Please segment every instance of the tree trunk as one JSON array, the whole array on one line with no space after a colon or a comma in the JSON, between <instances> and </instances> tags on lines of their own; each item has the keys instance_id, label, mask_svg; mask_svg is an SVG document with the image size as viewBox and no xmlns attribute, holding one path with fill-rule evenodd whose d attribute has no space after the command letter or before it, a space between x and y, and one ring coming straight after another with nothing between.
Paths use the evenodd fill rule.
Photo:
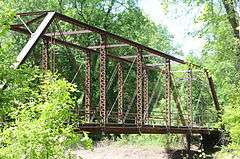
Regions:
<instances>
[{"instance_id":1,"label":"tree trunk","mask_svg":"<svg viewBox=\"0 0 240 159\"><path fill-rule=\"evenodd\" d=\"M222 0L223 4L227 14L227 17L231 26L233 30L234 37L240 40L240 30L239 30L236 28L240 25L239 18L239 14L236 9L238 8L237 4L235 4L234 0ZM239 43L236 49L236 55L237 59L236 64L236 68L239 72L240 70L240 46Z\"/></svg>"}]
</instances>

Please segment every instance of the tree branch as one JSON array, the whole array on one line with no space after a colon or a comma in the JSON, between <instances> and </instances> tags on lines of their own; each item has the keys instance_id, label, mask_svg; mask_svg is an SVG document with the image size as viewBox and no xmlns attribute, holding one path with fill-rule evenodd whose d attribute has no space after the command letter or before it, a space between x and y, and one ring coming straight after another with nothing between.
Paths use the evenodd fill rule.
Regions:
<instances>
[{"instance_id":1,"label":"tree branch","mask_svg":"<svg viewBox=\"0 0 240 159\"><path fill-rule=\"evenodd\" d=\"M240 38L239 35L239 30L237 30L237 28L239 24L238 18L237 16L237 12L234 7L234 1L232 0L222 0L224 6L227 14L228 15L228 19L230 23L234 33L234 37L239 38Z\"/></svg>"}]
</instances>

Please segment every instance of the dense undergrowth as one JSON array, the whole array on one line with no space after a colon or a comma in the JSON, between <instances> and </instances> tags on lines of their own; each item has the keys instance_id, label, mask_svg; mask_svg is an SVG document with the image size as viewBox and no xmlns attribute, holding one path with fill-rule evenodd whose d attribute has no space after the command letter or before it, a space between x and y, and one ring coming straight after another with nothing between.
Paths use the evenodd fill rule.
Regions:
<instances>
[{"instance_id":1,"label":"dense undergrowth","mask_svg":"<svg viewBox=\"0 0 240 159\"><path fill-rule=\"evenodd\" d=\"M56 75L47 74L41 75L36 75L36 72L30 80L38 81L34 89L29 89L25 86L24 92L28 94L27 99L19 99L15 98L13 103L17 103L18 107L11 107L8 113L9 122L1 129L0 136L0 158L6 159L23 158L66 158L66 156L71 156L71 146L78 144L80 144L84 147L91 148L91 141L85 134L83 135L74 133L75 124L69 124L75 122L75 116L72 111L75 103L75 98L71 95L76 91L75 86L63 79L59 79ZM27 102L22 103L23 100Z\"/></svg>"}]
</instances>

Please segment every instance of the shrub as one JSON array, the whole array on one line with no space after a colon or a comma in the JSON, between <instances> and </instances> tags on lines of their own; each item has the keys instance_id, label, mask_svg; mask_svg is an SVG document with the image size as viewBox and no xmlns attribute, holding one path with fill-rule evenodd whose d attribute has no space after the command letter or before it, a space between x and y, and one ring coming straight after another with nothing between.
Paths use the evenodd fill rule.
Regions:
<instances>
[{"instance_id":1,"label":"shrub","mask_svg":"<svg viewBox=\"0 0 240 159\"><path fill-rule=\"evenodd\" d=\"M36 159L55 158L66 158L66 150L69 149L71 145L79 141L80 137L74 133L73 128L75 126L67 122L74 119L74 115L71 111L74 105L74 99L71 94L75 91L75 86L62 79L58 79L58 77L47 73L42 80L41 78L41 83L38 89L30 94L33 96L25 103L21 103L10 115L14 122L10 123L10 125L5 126L1 132L0 143L0 158L8 159L21 158L32 158ZM91 147L91 142L86 135L81 141L85 147Z\"/></svg>"}]
</instances>

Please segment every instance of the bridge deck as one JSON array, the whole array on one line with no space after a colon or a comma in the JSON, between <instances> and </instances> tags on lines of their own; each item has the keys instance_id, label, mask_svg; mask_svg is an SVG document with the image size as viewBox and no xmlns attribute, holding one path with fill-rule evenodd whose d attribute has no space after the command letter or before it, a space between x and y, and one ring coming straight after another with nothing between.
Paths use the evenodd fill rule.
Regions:
<instances>
[{"instance_id":1,"label":"bridge deck","mask_svg":"<svg viewBox=\"0 0 240 159\"><path fill-rule=\"evenodd\" d=\"M207 134L211 132L212 131L217 131L216 129L212 129L204 127L196 127L178 126L179 127L173 126L169 127L157 125L144 125L140 127L139 127L135 125L131 125L113 124L107 124L104 126L97 124L82 124L84 125L80 125L76 130L77 131L85 131L93 133L99 133L103 132L105 133L124 134L141 134L139 133L146 134L166 134L170 133L179 134L185 134L189 133L194 134Z\"/></svg>"}]
</instances>

